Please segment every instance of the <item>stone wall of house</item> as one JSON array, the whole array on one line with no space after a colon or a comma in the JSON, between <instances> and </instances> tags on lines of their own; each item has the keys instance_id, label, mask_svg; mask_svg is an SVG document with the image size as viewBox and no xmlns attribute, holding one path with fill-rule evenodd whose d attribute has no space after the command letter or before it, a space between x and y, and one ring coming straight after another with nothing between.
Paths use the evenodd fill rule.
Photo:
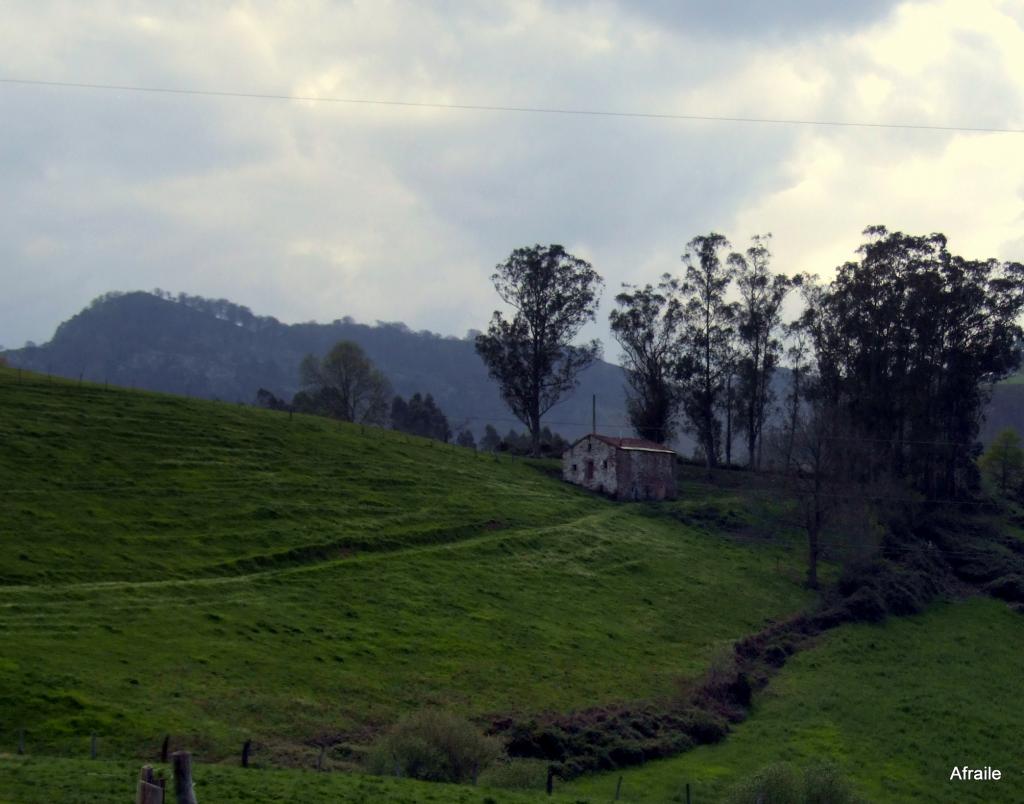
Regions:
<instances>
[{"instance_id":1,"label":"stone wall of house","mask_svg":"<svg viewBox=\"0 0 1024 804\"><path fill-rule=\"evenodd\" d=\"M621 452L597 438L586 437L563 454L563 479L594 491L615 496L619 490L618 473L616 467L616 461Z\"/></svg>"},{"instance_id":2,"label":"stone wall of house","mask_svg":"<svg viewBox=\"0 0 1024 804\"><path fill-rule=\"evenodd\" d=\"M618 498L628 500L654 500L675 499L677 495L677 487L675 475L675 456L671 454L633 450L620 450L617 461L617 480Z\"/></svg>"}]
</instances>

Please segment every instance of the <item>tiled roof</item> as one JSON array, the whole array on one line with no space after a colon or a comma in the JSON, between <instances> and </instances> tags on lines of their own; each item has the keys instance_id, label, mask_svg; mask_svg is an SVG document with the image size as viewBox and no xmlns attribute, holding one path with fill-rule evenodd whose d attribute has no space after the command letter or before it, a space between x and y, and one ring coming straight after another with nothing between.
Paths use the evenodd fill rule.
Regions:
<instances>
[{"instance_id":1,"label":"tiled roof","mask_svg":"<svg viewBox=\"0 0 1024 804\"><path fill-rule=\"evenodd\" d=\"M642 451L648 451L664 453L675 454L672 449L664 445L649 440L638 438L625 438L613 437L594 433L580 439L576 443L592 436L597 439L618 449Z\"/></svg>"}]
</instances>

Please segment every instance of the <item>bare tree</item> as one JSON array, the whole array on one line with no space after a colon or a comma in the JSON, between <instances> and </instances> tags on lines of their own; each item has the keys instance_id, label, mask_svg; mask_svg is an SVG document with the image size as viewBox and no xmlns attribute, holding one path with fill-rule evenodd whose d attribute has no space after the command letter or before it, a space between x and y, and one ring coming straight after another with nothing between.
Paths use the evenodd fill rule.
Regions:
<instances>
[{"instance_id":1,"label":"bare tree","mask_svg":"<svg viewBox=\"0 0 1024 804\"><path fill-rule=\"evenodd\" d=\"M791 495L795 498L800 525L807 535L807 556L806 585L813 590L820 586L818 572L826 531L831 526L840 525L844 527L843 541L846 550L851 550L858 544L869 545L870 495L867 485L869 481L858 471L869 459L865 452L870 446L854 436L841 410L820 396L811 394L785 444L792 462L785 481Z\"/></svg>"},{"instance_id":2,"label":"bare tree","mask_svg":"<svg viewBox=\"0 0 1024 804\"><path fill-rule=\"evenodd\" d=\"M294 397L293 404L296 410L329 416L346 421L370 424L383 424L387 421L390 386L386 378L373 364L358 345L349 341L341 341L335 345L322 360L311 354L306 356L301 363L300 372L303 390Z\"/></svg>"}]
</instances>

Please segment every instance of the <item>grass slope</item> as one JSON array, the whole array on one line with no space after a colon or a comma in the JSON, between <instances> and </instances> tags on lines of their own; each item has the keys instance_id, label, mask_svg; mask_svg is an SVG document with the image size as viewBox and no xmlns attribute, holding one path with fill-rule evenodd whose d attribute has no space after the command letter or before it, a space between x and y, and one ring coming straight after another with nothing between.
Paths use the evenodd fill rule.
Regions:
<instances>
[{"instance_id":1,"label":"grass slope","mask_svg":"<svg viewBox=\"0 0 1024 804\"><path fill-rule=\"evenodd\" d=\"M754 714L720 745L703 747L681 756L624 772L622 801L645 802L679 801L682 788L689 781L697 802L715 802L729 786L768 764L783 760L805 765L826 758L837 762L870 800L889 802L1018 802L1024 800L1024 762L1020 750L1020 724L1024 718L1024 699L1019 695L1024 618L997 601L981 597L961 603L939 605L920 616L890 620L883 626L845 626L823 636L820 646L796 656L755 702ZM618 773L577 780L566 787L569 792L597 800L609 800L618 780ZM1005 778L997 783L948 781L954 766L991 767L1000 768Z\"/></svg>"},{"instance_id":2,"label":"grass slope","mask_svg":"<svg viewBox=\"0 0 1024 804\"><path fill-rule=\"evenodd\" d=\"M26 728L29 751L81 755L90 733L99 734L104 757L151 756L166 732L206 762L234 757L243 739L253 738L258 762L309 766L320 740L355 743L404 712L433 704L471 715L569 709L669 693L678 677L699 672L717 647L808 603L795 574L778 570L800 562L780 540L760 543L738 537L748 527L770 530L771 507L730 492L663 505L617 505L559 482L549 464L486 456L380 430L230 405L56 381L0 369L0 485L7 490L0 518L0 750L13 750L17 730ZM344 765L347 754L338 749L331 760Z\"/></svg>"}]
</instances>

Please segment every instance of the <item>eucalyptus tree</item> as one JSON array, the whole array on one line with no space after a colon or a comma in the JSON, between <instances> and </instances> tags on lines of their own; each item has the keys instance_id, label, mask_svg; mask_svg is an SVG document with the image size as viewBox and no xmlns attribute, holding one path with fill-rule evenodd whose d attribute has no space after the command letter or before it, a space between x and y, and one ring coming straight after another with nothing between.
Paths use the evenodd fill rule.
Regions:
<instances>
[{"instance_id":1,"label":"eucalyptus tree","mask_svg":"<svg viewBox=\"0 0 1024 804\"><path fill-rule=\"evenodd\" d=\"M734 269L720 257L722 252L731 246L723 234L713 233L692 238L681 258L684 266L683 281L678 285L681 309L680 350L677 372L681 404L689 429L696 437L709 468L717 465L721 448L721 425L717 413L724 401L726 384L732 365L732 346L737 316L737 304L726 301L726 294L734 274Z\"/></svg>"},{"instance_id":2,"label":"eucalyptus tree","mask_svg":"<svg viewBox=\"0 0 1024 804\"><path fill-rule=\"evenodd\" d=\"M803 319L814 344L821 392L832 405L842 409L861 439L876 446L866 472L905 479L929 497L951 497L976 479L977 438L983 410L993 383L1020 367L1021 313L1024 308L1024 264L993 260L970 260L950 253L944 234L913 236L875 226L864 231L868 241L858 249L860 260L839 266L835 280L812 297Z\"/></svg>"},{"instance_id":3,"label":"eucalyptus tree","mask_svg":"<svg viewBox=\"0 0 1024 804\"><path fill-rule=\"evenodd\" d=\"M749 467L754 468L758 464L760 438L773 396L771 381L782 354L782 305L795 282L782 274L773 274L770 269L771 253L768 247L771 234L753 236L751 244L744 253L732 253L727 261L733 270L740 297L736 326L738 396L737 403L740 412L739 429L745 433Z\"/></svg>"},{"instance_id":4,"label":"eucalyptus tree","mask_svg":"<svg viewBox=\"0 0 1024 804\"><path fill-rule=\"evenodd\" d=\"M650 284L640 287L625 284L615 300L619 309L612 310L609 317L612 334L622 348L622 363L627 379L627 411L632 425L638 436L662 443L668 443L674 435L674 423L680 400L680 395L675 376L680 358L680 329L682 322L682 308L678 297L679 282L666 273L656 288Z\"/></svg>"},{"instance_id":5,"label":"eucalyptus tree","mask_svg":"<svg viewBox=\"0 0 1024 804\"><path fill-rule=\"evenodd\" d=\"M501 396L513 413L529 429L533 454L539 456L541 443L541 416L578 385L578 374L601 355L600 341L595 340L576 346L572 343L586 323L594 321L603 281L589 263L566 252L560 244L516 248L505 262L499 264L491 278L501 300L515 310L509 319L499 311L494 312L487 332L476 336L475 345L491 376L498 384Z\"/></svg>"}]
</instances>

